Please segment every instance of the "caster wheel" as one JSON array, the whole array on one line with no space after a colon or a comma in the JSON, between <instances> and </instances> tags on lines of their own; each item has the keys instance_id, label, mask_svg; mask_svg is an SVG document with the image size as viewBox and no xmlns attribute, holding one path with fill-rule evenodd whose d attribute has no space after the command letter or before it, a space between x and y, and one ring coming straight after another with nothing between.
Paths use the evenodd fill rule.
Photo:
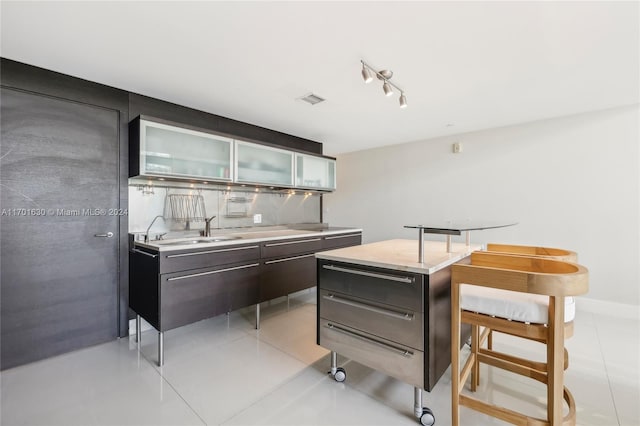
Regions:
<instances>
[{"instance_id":1,"label":"caster wheel","mask_svg":"<svg viewBox=\"0 0 640 426\"><path fill-rule=\"evenodd\" d=\"M421 425L426 426L431 426L435 424L435 418L433 413L430 409L425 407L419 420Z\"/></svg>"},{"instance_id":2,"label":"caster wheel","mask_svg":"<svg viewBox=\"0 0 640 426\"><path fill-rule=\"evenodd\" d=\"M337 370L334 376L334 379L338 382L344 382L346 379L346 371L342 368L337 368Z\"/></svg>"}]
</instances>

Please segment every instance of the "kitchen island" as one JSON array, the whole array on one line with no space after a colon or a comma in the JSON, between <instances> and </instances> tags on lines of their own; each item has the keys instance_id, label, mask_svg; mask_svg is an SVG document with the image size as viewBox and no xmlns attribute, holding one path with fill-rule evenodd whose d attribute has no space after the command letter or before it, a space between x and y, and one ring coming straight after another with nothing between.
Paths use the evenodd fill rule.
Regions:
<instances>
[{"instance_id":1,"label":"kitchen island","mask_svg":"<svg viewBox=\"0 0 640 426\"><path fill-rule=\"evenodd\" d=\"M422 247L425 262L418 262L418 241L397 239L316 253L318 277L317 343L331 351L331 373L337 381L345 381L346 371L337 366L337 353L415 386L414 413L423 425L431 425L436 419L430 409L422 407L422 390L431 391L451 362L450 345L451 313L450 296L450 265L468 257L472 251L480 249L479 245L454 244L449 247L443 242L425 241ZM464 330L463 342L470 330Z\"/></svg>"}]
</instances>

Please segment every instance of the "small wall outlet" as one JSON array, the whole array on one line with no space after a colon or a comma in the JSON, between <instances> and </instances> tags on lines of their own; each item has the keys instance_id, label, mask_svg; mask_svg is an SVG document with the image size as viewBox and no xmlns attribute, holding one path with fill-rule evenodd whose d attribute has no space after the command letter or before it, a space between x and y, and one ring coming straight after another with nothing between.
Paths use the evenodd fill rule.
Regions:
<instances>
[{"instance_id":1,"label":"small wall outlet","mask_svg":"<svg viewBox=\"0 0 640 426\"><path fill-rule=\"evenodd\" d=\"M459 143L455 143L452 145L452 149L453 153L461 153L462 151L462 144L458 142Z\"/></svg>"},{"instance_id":2,"label":"small wall outlet","mask_svg":"<svg viewBox=\"0 0 640 426\"><path fill-rule=\"evenodd\" d=\"M253 223L256 224L260 224L262 221L262 215L260 214L254 214L253 217Z\"/></svg>"}]
</instances>

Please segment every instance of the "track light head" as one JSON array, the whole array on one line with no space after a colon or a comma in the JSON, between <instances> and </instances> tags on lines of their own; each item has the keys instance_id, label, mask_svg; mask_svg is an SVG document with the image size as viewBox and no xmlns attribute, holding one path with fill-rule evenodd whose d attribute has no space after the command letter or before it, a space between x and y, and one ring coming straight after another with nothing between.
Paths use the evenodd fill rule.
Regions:
<instances>
[{"instance_id":1,"label":"track light head","mask_svg":"<svg viewBox=\"0 0 640 426\"><path fill-rule=\"evenodd\" d=\"M399 99L400 108L405 108L409 105L407 105L406 97L403 92L402 92Z\"/></svg>"},{"instance_id":2,"label":"track light head","mask_svg":"<svg viewBox=\"0 0 640 426\"><path fill-rule=\"evenodd\" d=\"M393 90L389 82L385 81L383 85L383 89L384 93L387 97L392 95L393 94Z\"/></svg>"},{"instance_id":3,"label":"track light head","mask_svg":"<svg viewBox=\"0 0 640 426\"><path fill-rule=\"evenodd\" d=\"M362 72L362 76L365 83L370 83L373 79L373 77L371 72L363 63Z\"/></svg>"}]
</instances>

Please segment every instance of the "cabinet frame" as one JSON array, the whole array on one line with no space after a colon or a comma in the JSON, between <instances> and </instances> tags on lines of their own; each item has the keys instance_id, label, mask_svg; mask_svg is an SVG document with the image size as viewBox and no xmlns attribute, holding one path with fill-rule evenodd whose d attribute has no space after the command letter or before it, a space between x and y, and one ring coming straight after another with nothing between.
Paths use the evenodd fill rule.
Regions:
<instances>
[{"instance_id":1,"label":"cabinet frame","mask_svg":"<svg viewBox=\"0 0 640 426\"><path fill-rule=\"evenodd\" d=\"M252 184L272 187L295 188L295 151L277 148L267 145L245 141L240 140L236 140L234 146L234 182L241 184ZM240 157L239 150L241 146L248 146L267 151L277 152L289 155L290 157L290 168L289 183L287 184L278 183L246 179L248 180L241 180L239 176L239 169Z\"/></svg>"},{"instance_id":2,"label":"cabinet frame","mask_svg":"<svg viewBox=\"0 0 640 426\"><path fill-rule=\"evenodd\" d=\"M205 182L218 182L229 183L233 182L234 158L235 148L234 139L228 135L207 131L203 129L198 129L146 116L141 115L129 123L130 157L129 177L141 177L164 178L180 180L195 180ZM172 131L176 133L206 138L211 140L211 142L227 143L229 150L229 157L225 161L223 167L227 167L229 171L229 175L225 177L209 175L188 174L168 172L148 171L146 167L145 154L147 150L147 137L145 129L149 127L170 131Z\"/></svg>"},{"instance_id":3,"label":"cabinet frame","mask_svg":"<svg viewBox=\"0 0 640 426\"><path fill-rule=\"evenodd\" d=\"M312 190L319 191L335 191L337 186L337 162L335 158L331 157L315 155L300 153L296 152L294 156L295 169L294 172L294 184L296 188ZM333 172L332 176L333 182L333 186L316 186L300 184L297 183L299 169L298 164L298 158L310 158L314 159L323 160L327 164L327 168L330 163L333 163ZM332 179L328 176L330 181Z\"/></svg>"}]
</instances>

